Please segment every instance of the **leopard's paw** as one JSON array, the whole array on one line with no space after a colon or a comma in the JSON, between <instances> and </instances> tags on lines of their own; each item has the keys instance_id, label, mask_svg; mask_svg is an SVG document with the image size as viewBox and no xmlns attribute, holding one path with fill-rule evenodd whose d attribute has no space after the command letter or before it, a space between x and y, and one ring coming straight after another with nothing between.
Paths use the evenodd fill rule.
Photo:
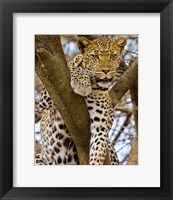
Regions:
<instances>
[{"instance_id":1,"label":"leopard's paw","mask_svg":"<svg viewBox=\"0 0 173 200\"><path fill-rule=\"evenodd\" d=\"M74 90L74 92L82 96L87 96L92 92L90 79L88 75L81 75L75 78L73 76L71 79L71 85Z\"/></svg>"}]
</instances>

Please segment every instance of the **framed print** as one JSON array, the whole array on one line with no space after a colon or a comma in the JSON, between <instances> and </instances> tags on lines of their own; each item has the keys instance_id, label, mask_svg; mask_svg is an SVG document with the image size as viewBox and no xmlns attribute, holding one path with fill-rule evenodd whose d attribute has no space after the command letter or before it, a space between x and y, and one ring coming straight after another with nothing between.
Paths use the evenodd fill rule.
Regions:
<instances>
[{"instance_id":1,"label":"framed print","mask_svg":"<svg viewBox=\"0 0 173 200\"><path fill-rule=\"evenodd\" d=\"M173 180L172 151L172 81L172 41L173 4L171 0L165 1L118 1L114 0L106 2L102 1L81 1L36 0L30 1L0 0L1 13L1 35L0 39L1 47L0 57L1 93L1 135L0 173L1 181L0 194L2 199L103 199L172 199Z\"/></svg>"}]
</instances>

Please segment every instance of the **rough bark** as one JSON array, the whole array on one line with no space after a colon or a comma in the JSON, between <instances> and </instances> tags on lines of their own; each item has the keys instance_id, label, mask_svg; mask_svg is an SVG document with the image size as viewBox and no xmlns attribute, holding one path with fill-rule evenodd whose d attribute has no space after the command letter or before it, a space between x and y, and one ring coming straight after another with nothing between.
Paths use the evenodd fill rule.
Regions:
<instances>
[{"instance_id":1,"label":"rough bark","mask_svg":"<svg viewBox=\"0 0 173 200\"><path fill-rule=\"evenodd\" d=\"M138 165L138 135L135 136L137 137L135 137L131 147L131 150L129 156L127 165Z\"/></svg>"},{"instance_id":2,"label":"rough bark","mask_svg":"<svg viewBox=\"0 0 173 200\"><path fill-rule=\"evenodd\" d=\"M104 165L111 165L110 159L109 156L109 150L107 148L106 157L105 158Z\"/></svg>"},{"instance_id":3,"label":"rough bark","mask_svg":"<svg viewBox=\"0 0 173 200\"><path fill-rule=\"evenodd\" d=\"M131 96L133 107L133 111L135 123L136 132L138 135L138 85L137 80L134 85L130 90Z\"/></svg>"},{"instance_id":4,"label":"rough bark","mask_svg":"<svg viewBox=\"0 0 173 200\"><path fill-rule=\"evenodd\" d=\"M73 140L77 148L80 164L84 165L89 163L89 154L90 132L90 124L89 115L85 101L83 97L74 93L70 85L70 75L65 58L62 48L59 36L51 35L35 35L35 56L36 54L35 62L35 66L36 72L43 84L46 88L54 102L56 107L59 111L65 123L71 134ZM109 159L106 159L105 164L109 164Z\"/></svg>"},{"instance_id":5,"label":"rough bark","mask_svg":"<svg viewBox=\"0 0 173 200\"><path fill-rule=\"evenodd\" d=\"M137 81L132 89L131 87L130 93L131 91L131 96L133 107L133 111L135 123L136 132L136 136L132 144L131 150L129 155L128 164L129 165L137 165L138 163L138 86Z\"/></svg>"},{"instance_id":6,"label":"rough bark","mask_svg":"<svg viewBox=\"0 0 173 200\"><path fill-rule=\"evenodd\" d=\"M111 97L113 105L116 105L119 101L124 96L127 91L133 87L135 82L137 81L138 77L138 60L137 58L134 62L126 71L120 78L112 87L109 91L109 93Z\"/></svg>"}]
</instances>

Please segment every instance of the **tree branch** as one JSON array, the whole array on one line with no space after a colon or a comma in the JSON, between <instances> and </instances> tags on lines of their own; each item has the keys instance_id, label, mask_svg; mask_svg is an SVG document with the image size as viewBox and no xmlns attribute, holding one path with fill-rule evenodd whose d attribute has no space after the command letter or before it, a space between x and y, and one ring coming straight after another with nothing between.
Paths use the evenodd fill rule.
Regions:
<instances>
[{"instance_id":1,"label":"tree branch","mask_svg":"<svg viewBox=\"0 0 173 200\"><path fill-rule=\"evenodd\" d=\"M125 112L126 113L131 114L132 113L132 109L121 107L116 106L115 109L117 111Z\"/></svg>"},{"instance_id":2,"label":"tree branch","mask_svg":"<svg viewBox=\"0 0 173 200\"><path fill-rule=\"evenodd\" d=\"M115 84L114 82L114 84L109 91L109 95L111 96L112 102L114 106L118 103L119 99L120 101L121 99L129 89L133 87L135 83L138 79L138 60L137 58L134 62L126 71L120 78Z\"/></svg>"},{"instance_id":3,"label":"tree branch","mask_svg":"<svg viewBox=\"0 0 173 200\"><path fill-rule=\"evenodd\" d=\"M126 116L126 119L120 129L112 142L113 145L115 145L116 141L117 141L121 134L124 130L127 125L129 124L131 116L132 116L132 113L128 113Z\"/></svg>"}]
</instances>

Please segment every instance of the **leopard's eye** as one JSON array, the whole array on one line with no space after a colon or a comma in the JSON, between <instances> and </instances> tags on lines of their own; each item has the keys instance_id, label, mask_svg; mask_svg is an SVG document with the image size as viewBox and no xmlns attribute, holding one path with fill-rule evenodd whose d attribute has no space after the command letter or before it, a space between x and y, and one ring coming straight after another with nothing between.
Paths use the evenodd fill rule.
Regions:
<instances>
[{"instance_id":1,"label":"leopard's eye","mask_svg":"<svg viewBox=\"0 0 173 200\"><path fill-rule=\"evenodd\" d=\"M117 53L113 53L112 55L111 53L111 58L113 59L117 58Z\"/></svg>"}]
</instances>

